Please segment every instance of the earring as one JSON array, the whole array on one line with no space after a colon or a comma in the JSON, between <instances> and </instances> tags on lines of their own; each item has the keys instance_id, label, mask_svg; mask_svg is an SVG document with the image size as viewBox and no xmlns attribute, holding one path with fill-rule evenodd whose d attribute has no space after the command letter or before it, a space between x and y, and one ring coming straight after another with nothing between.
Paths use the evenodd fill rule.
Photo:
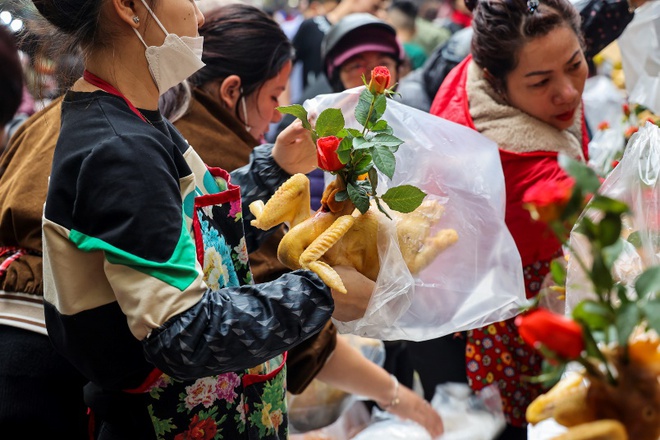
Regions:
<instances>
[{"instance_id":1,"label":"earring","mask_svg":"<svg viewBox=\"0 0 660 440\"><path fill-rule=\"evenodd\" d=\"M139 24L140 20L138 16L134 16L133 19L133 20L135 24Z\"/></svg>"}]
</instances>

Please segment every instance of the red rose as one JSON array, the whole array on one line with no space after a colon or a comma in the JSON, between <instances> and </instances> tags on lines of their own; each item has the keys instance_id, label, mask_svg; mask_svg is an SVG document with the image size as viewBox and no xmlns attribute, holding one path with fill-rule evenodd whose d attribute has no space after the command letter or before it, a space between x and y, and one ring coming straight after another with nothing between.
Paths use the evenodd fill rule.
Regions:
<instances>
[{"instance_id":1,"label":"red rose","mask_svg":"<svg viewBox=\"0 0 660 440\"><path fill-rule=\"evenodd\" d=\"M627 104L623 104L623 112L626 117L629 117L631 113L630 108L631 107Z\"/></svg>"},{"instance_id":2,"label":"red rose","mask_svg":"<svg viewBox=\"0 0 660 440\"><path fill-rule=\"evenodd\" d=\"M515 322L521 337L527 344L536 348L541 344L559 356L565 359L574 359L578 358L585 347L583 338L582 329L578 323L562 315L553 313L545 309L534 309L532 311L516 317Z\"/></svg>"},{"instance_id":3,"label":"red rose","mask_svg":"<svg viewBox=\"0 0 660 440\"><path fill-rule=\"evenodd\" d=\"M188 430L185 432L175 436L175 440L212 440L215 436L217 432L217 426L214 420L210 418L199 420L199 415L196 414L191 421Z\"/></svg>"},{"instance_id":4,"label":"red rose","mask_svg":"<svg viewBox=\"0 0 660 440\"><path fill-rule=\"evenodd\" d=\"M333 172L342 169L345 165L340 160L337 153L337 149L342 140L334 136L328 136L317 139L317 157L318 167L326 171Z\"/></svg>"},{"instance_id":5,"label":"red rose","mask_svg":"<svg viewBox=\"0 0 660 440\"><path fill-rule=\"evenodd\" d=\"M617 160L613 160L611 163L611 168L614 169L619 163L619 161Z\"/></svg>"},{"instance_id":6,"label":"red rose","mask_svg":"<svg viewBox=\"0 0 660 440\"><path fill-rule=\"evenodd\" d=\"M603 121L598 125L597 129L601 131L603 131L609 129L610 127L609 123L607 121Z\"/></svg>"},{"instance_id":7,"label":"red rose","mask_svg":"<svg viewBox=\"0 0 660 440\"><path fill-rule=\"evenodd\" d=\"M383 94L385 90L389 87L391 80L391 76L389 71L387 67L381 66L377 66L372 70L371 74L371 78L369 83L368 88L371 93L375 95Z\"/></svg>"},{"instance_id":8,"label":"red rose","mask_svg":"<svg viewBox=\"0 0 660 440\"><path fill-rule=\"evenodd\" d=\"M625 138L629 138L640 129L639 128L638 126L631 126L627 128L624 134Z\"/></svg>"},{"instance_id":9,"label":"red rose","mask_svg":"<svg viewBox=\"0 0 660 440\"><path fill-rule=\"evenodd\" d=\"M533 219L548 223L559 219L564 209L571 198L574 184L574 180L570 178L557 181L542 181L527 189L523 197L523 205L531 212Z\"/></svg>"}]
</instances>

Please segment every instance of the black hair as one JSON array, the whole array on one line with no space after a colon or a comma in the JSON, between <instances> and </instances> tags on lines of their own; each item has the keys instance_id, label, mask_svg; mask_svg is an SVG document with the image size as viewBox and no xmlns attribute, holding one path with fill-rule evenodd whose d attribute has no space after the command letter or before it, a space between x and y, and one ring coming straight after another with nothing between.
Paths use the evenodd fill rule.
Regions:
<instances>
[{"instance_id":1,"label":"black hair","mask_svg":"<svg viewBox=\"0 0 660 440\"><path fill-rule=\"evenodd\" d=\"M205 23L199 30L200 35L204 37L204 46L202 60L206 65L190 77L190 82L194 85L199 86L214 80L222 80L232 75L237 75L241 78L242 96L247 96L259 90L265 82L277 76L286 62L293 59L294 55L293 45L277 23L264 12L256 7L237 3L220 7L206 14ZM240 119L237 106L236 115Z\"/></svg>"},{"instance_id":2,"label":"black hair","mask_svg":"<svg viewBox=\"0 0 660 440\"><path fill-rule=\"evenodd\" d=\"M22 69L15 40L13 36L6 27L0 24L0 85L0 117L0 129L13 119L22 101L23 91L23 76Z\"/></svg>"},{"instance_id":3,"label":"black hair","mask_svg":"<svg viewBox=\"0 0 660 440\"><path fill-rule=\"evenodd\" d=\"M474 32L471 45L472 57L476 64L489 72L495 82L493 87L500 90L506 90L506 76L517 67L519 51L529 40L544 36L559 27L566 26L572 30L583 45L583 41L580 26L580 14L568 0L481 0L465 0L466 6L473 12L472 27Z\"/></svg>"}]
</instances>

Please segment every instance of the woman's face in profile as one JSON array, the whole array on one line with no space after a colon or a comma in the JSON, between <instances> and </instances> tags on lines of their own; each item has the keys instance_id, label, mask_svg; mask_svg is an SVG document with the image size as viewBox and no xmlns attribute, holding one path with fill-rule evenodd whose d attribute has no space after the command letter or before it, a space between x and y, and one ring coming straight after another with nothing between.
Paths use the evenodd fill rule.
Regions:
<instances>
[{"instance_id":1,"label":"woman's face in profile","mask_svg":"<svg viewBox=\"0 0 660 440\"><path fill-rule=\"evenodd\" d=\"M292 61L287 61L283 66L278 75L266 81L258 90L246 97L247 117L247 123L250 127L250 134L257 140L263 141L266 133L269 131L270 123L275 123L281 121L282 115L276 108L280 105L278 99L286 87L292 67ZM239 108L239 113L245 118L242 114L242 109Z\"/></svg>"},{"instance_id":2,"label":"woman's face in profile","mask_svg":"<svg viewBox=\"0 0 660 440\"><path fill-rule=\"evenodd\" d=\"M533 39L524 45L519 53L517 67L506 76L506 97L509 104L560 130L565 130L572 126L575 117L581 117L578 111L588 72L588 67L577 36L569 27L560 26L544 36Z\"/></svg>"}]
</instances>

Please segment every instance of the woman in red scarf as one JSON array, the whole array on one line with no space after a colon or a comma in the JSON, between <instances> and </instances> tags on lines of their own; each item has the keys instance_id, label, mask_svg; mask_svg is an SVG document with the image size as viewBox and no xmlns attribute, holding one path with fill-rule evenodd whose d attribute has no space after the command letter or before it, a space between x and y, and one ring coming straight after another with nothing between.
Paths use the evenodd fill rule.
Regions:
<instances>
[{"instance_id":1,"label":"woman in red scarf","mask_svg":"<svg viewBox=\"0 0 660 440\"><path fill-rule=\"evenodd\" d=\"M522 197L526 189L540 182L558 182L567 178L557 161L559 152L580 160L586 160L588 139L584 122L581 98L588 71L583 49L579 14L568 0L483 0L473 3L473 34L471 54L449 74L439 90L432 105L431 113L473 128L498 143L505 178L507 198L505 220L514 238L521 256L527 296L531 298L538 294L553 259L561 256L561 246L544 224L533 221L522 205ZM466 353L468 379L473 389L478 390L492 383L498 383L508 426L503 439L526 438L525 410L528 404L543 390L539 385L526 381L524 377L539 375L541 366L541 355L521 340L512 320L469 331Z\"/></svg>"}]
</instances>

